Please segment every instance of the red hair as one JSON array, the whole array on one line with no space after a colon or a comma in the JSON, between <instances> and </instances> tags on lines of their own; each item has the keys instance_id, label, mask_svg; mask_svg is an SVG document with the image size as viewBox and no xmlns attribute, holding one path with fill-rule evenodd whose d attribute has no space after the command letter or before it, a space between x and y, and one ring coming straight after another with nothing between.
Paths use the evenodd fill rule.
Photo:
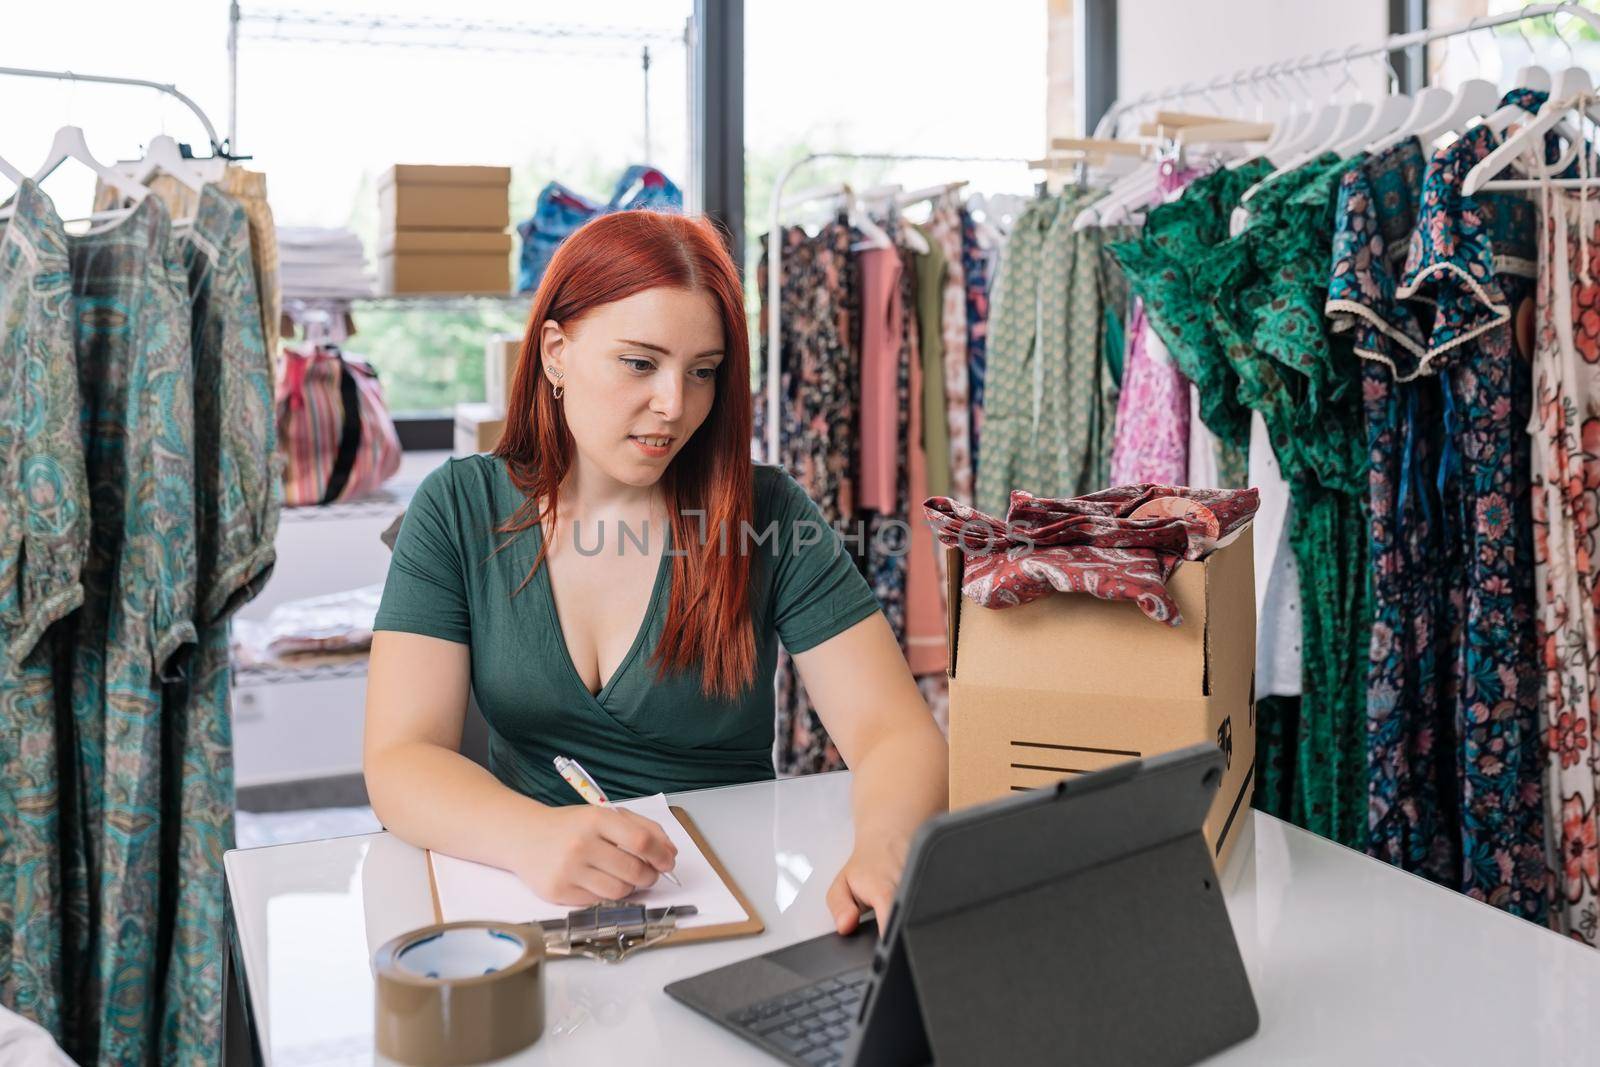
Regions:
<instances>
[{"instance_id":1,"label":"red hair","mask_svg":"<svg viewBox=\"0 0 1600 1067\"><path fill-rule=\"evenodd\" d=\"M558 488L572 466L574 444L560 403L546 385L541 354L542 325L551 320L566 328L594 309L660 286L709 295L723 327L725 355L716 372L714 400L707 418L670 463L661 480L671 518L674 556L669 612L654 658L659 675L700 666L705 695L734 698L754 681L756 654L750 609L748 553L719 548L721 530L736 538L753 517L752 424L748 339L739 278L719 231L705 219L632 209L602 216L583 225L558 247L536 292L510 393L504 433L494 455L505 461L513 481L527 499L498 532L520 533L554 515ZM543 564L547 542L543 542L528 578Z\"/></svg>"}]
</instances>

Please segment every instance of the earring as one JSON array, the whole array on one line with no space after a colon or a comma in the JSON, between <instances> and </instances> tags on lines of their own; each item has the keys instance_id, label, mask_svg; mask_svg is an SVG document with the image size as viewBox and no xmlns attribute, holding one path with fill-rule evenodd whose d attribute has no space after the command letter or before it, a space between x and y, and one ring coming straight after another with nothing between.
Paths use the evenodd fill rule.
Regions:
<instances>
[{"instance_id":1,"label":"earring","mask_svg":"<svg viewBox=\"0 0 1600 1067\"><path fill-rule=\"evenodd\" d=\"M552 394L555 400L559 400L564 396L564 387L561 382L565 374L559 370L553 370L552 375L556 380L552 386Z\"/></svg>"}]
</instances>

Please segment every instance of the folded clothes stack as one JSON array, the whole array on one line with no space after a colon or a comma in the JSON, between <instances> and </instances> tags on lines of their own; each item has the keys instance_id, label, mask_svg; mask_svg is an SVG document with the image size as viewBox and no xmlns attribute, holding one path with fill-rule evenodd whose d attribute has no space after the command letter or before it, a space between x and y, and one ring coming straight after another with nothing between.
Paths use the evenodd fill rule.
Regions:
<instances>
[{"instance_id":1,"label":"folded clothes stack","mask_svg":"<svg viewBox=\"0 0 1600 1067\"><path fill-rule=\"evenodd\" d=\"M375 276L370 272L361 240L354 232L344 228L278 227L276 232L279 249L279 265L283 299L288 300L322 300L371 296L375 290Z\"/></svg>"},{"instance_id":2,"label":"folded clothes stack","mask_svg":"<svg viewBox=\"0 0 1600 1067\"><path fill-rule=\"evenodd\" d=\"M283 603L274 608L263 621L235 619L231 629L235 665L250 667L280 664L295 656L360 652L371 647L373 623L383 587L379 584Z\"/></svg>"},{"instance_id":3,"label":"folded clothes stack","mask_svg":"<svg viewBox=\"0 0 1600 1067\"><path fill-rule=\"evenodd\" d=\"M962 594L983 607L1002 608L1030 602L1053 592L1085 592L1104 600L1134 600L1148 617L1174 626L1181 622L1181 614L1165 585L1181 560L1199 559L1249 524L1260 503L1257 490L1212 490L1142 484L1112 488L1077 498L1048 499L1013 490L1006 519L998 519L944 496L925 500L925 512L940 542L964 552Z\"/></svg>"}]
</instances>

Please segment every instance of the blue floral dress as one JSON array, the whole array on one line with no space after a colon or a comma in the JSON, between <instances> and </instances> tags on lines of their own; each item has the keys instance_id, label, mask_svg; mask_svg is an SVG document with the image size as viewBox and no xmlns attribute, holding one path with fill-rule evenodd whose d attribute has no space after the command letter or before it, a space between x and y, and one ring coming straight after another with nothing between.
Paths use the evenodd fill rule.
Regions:
<instances>
[{"instance_id":1,"label":"blue floral dress","mask_svg":"<svg viewBox=\"0 0 1600 1067\"><path fill-rule=\"evenodd\" d=\"M1395 295L1419 212L1426 161L1417 138L1409 138L1346 173L1340 187L1327 311L1333 330L1350 335L1358 356L1370 463L1368 481L1373 600L1366 715L1369 853L1408 870L1454 886L1460 869L1454 683L1462 604L1459 543L1444 536L1443 515L1454 503L1455 483L1439 486L1438 469L1443 442L1443 402L1438 377L1422 373L1433 312L1426 305L1402 300Z\"/></svg>"},{"instance_id":2,"label":"blue floral dress","mask_svg":"<svg viewBox=\"0 0 1600 1067\"><path fill-rule=\"evenodd\" d=\"M1542 924L1548 915L1538 703L1540 681L1536 649L1528 423L1531 406L1529 351L1514 344L1512 321L1532 296L1536 259L1536 218L1531 202L1512 196L1465 197L1459 188L1468 171L1497 145L1497 136L1485 126L1475 126L1433 157L1424 179L1421 210L1398 297L1430 299L1436 309L1423 367L1441 376L1445 437L1440 476L1458 489L1442 520L1462 550L1462 636L1455 668L1456 771L1459 777L1460 889L1469 895Z\"/></svg>"}]
</instances>

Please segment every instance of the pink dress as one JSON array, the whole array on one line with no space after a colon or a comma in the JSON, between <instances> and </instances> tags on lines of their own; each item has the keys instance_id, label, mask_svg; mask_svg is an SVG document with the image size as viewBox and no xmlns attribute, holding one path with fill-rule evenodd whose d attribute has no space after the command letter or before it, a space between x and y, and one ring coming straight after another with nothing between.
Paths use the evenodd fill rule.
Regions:
<instances>
[{"instance_id":1,"label":"pink dress","mask_svg":"<svg viewBox=\"0 0 1600 1067\"><path fill-rule=\"evenodd\" d=\"M1172 359L1160 337L1150 330L1140 302L1135 301L1127 330L1127 355L1118 404L1109 477L1113 485L1152 483L1171 485L1187 485L1189 470L1190 384ZM1162 199L1169 199L1200 173L1195 170L1175 171L1165 163L1157 186Z\"/></svg>"},{"instance_id":2,"label":"pink dress","mask_svg":"<svg viewBox=\"0 0 1600 1067\"><path fill-rule=\"evenodd\" d=\"M858 507L893 516L897 508L897 486L900 442L897 433L899 351L904 311L900 293L901 261L897 249L864 249L857 258L862 294L861 384L860 399L860 479Z\"/></svg>"}]
</instances>

